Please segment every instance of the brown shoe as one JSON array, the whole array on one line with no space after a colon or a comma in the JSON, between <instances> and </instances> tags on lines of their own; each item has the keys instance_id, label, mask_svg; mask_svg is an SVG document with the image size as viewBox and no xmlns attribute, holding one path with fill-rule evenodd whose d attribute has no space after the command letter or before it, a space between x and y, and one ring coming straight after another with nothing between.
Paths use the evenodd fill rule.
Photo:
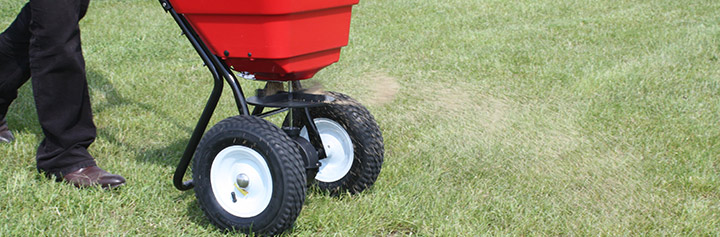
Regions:
<instances>
[{"instance_id":1,"label":"brown shoe","mask_svg":"<svg viewBox=\"0 0 720 237\"><path fill-rule=\"evenodd\" d=\"M0 119L0 143L9 143L13 141L14 140L14 136L13 135L10 131L7 125L7 121L3 118L4 119Z\"/></svg>"},{"instance_id":2,"label":"brown shoe","mask_svg":"<svg viewBox=\"0 0 720 237\"><path fill-rule=\"evenodd\" d=\"M67 174L63 177L64 181L70 183L79 188L83 188L96 186L100 186L103 188L112 188L117 187L123 185L126 181L122 176L110 173L102 169L97 166L92 166L88 167L82 168Z\"/></svg>"}]
</instances>

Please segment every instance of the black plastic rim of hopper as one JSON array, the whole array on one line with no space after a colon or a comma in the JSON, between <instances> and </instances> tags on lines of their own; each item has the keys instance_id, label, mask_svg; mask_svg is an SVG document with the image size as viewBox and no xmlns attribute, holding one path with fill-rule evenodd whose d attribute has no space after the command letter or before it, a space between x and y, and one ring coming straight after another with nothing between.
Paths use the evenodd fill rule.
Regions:
<instances>
[{"instance_id":1,"label":"black plastic rim of hopper","mask_svg":"<svg viewBox=\"0 0 720 237\"><path fill-rule=\"evenodd\" d=\"M276 94L268 96L254 96L246 99L247 103L256 106L268 107L283 108L297 108L318 107L335 100L335 98L327 95L317 94L312 94L300 92L280 92Z\"/></svg>"}]
</instances>

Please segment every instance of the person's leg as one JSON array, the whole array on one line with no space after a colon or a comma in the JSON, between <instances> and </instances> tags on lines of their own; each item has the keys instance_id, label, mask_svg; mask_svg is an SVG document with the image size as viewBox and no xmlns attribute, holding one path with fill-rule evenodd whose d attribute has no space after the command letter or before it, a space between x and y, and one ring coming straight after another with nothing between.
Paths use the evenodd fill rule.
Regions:
<instances>
[{"instance_id":1,"label":"person's leg","mask_svg":"<svg viewBox=\"0 0 720 237\"><path fill-rule=\"evenodd\" d=\"M45 137L38 148L37 157L37 170L61 177L78 169L97 165L92 156L88 153L87 149L94 140L96 135L96 128L93 121L85 72L85 64L81 48L80 30L78 23L87 6L87 0L30 0L31 19L29 28L31 33L29 49L29 58L33 89L38 117Z\"/></svg>"},{"instance_id":2,"label":"person's leg","mask_svg":"<svg viewBox=\"0 0 720 237\"><path fill-rule=\"evenodd\" d=\"M17 90L29 79L30 75L28 51L30 36L29 28L30 18L30 13L29 6L25 5L14 21L0 36L0 120L6 116L8 108L12 102L17 96Z\"/></svg>"},{"instance_id":3,"label":"person's leg","mask_svg":"<svg viewBox=\"0 0 720 237\"><path fill-rule=\"evenodd\" d=\"M5 117L7 115L8 109L13 100L17 97L18 88L22 86L29 78L30 74L28 58L28 50L30 34L28 27L30 20L30 11L27 4L17 16L15 20L0 36L0 143L8 143L14 140L14 136L9 129Z\"/></svg>"},{"instance_id":4,"label":"person's leg","mask_svg":"<svg viewBox=\"0 0 720 237\"><path fill-rule=\"evenodd\" d=\"M4 118L12 101L17 97L17 90L33 75L33 91L41 126L46 137L38 148L37 161L38 170L65 180L78 187L85 187L99 185L103 187L114 187L124 184L125 180L122 176L110 174L96 166L94 159L87 151L87 147L94 141L96 129L92 119L83 57L80 44L79 20L85 16L90 0L31 0L21 11L17 18L0 36L0 141L10 141L12 137Z\"/></svg>"}]
</instances>

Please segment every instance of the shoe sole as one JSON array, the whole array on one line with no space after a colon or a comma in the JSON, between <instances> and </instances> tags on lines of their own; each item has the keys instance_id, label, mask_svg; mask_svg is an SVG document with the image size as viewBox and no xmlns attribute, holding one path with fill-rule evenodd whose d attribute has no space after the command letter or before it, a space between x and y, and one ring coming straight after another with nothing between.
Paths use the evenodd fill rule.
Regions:
<instances>
[{"instance_id":1,"label":"shoe sole","mask_svg":"<svg viewBox=\"0 0 720 237\"><path fill-rule=\"evenodd\" d=\"M121 187L125 185L125 183L121 183L121 184L114 185L110 185L105 187L101 187L106 190L113 189Z\"/></svg>"}]
</instances>

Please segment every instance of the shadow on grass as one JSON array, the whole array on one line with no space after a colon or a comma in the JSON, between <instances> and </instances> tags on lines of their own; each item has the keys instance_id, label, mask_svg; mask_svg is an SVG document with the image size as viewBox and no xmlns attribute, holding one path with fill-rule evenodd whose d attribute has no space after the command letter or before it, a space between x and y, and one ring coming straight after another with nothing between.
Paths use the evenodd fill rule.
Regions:
<instances>
[{"instance_id":1,"label":"shadow on grass","mask_svg":"<svg viewBox=\"0 0 720 237\"><path fill-rule=\"evenodd\" d=\"M187 132L188 136L184 137L169 138L163 147L153 149L149 149L136 145L129 144L121 140L121 130L116 128L103 128L97 130L97 137L124 151L138 151L134 159L138 161L170 167L174 170L184 151L191 133L194 128L186 125L182 120L173 118L170 114L163 112L161 104L144 103L123 95L122 91L117 88L102 72L88 68L87 73L87 81L91 97L101 94L105 96L105 100L93 103L93 114L100 114L118 107L129 106L151 113L163 118L173 126ZM24 85L19 88L17 97L12 103L6 116L11 130L15 135L32 134L42 139L44 137L38 119L32 88L32 84L29 79ZM177 192L177 198L182 200L193 199L188 205L186 215L191 222L201 227L213 231L218 231L205 217L192 191L184 192ZM35 172L34 178L42 183L55 181L43 174ZM99 190L86 189L81 192L94 192ZM73 189L59 184L58 188ZM15 141L26 143L32 143L35 141ZM167 185L172 185L172 180L168 180ZM31 144L35 147L39 144ZM34 167L30 168L35 171Z\"/></svg>"},{"instance_id":2,"label":"shadow on grass","mask_svg":"<svg viewBox=\"0 0 720 237\"><path fill-rule=\"evenodd\" d=\"M98 138L102 138L109 143L126 151L132 151L137 154L134 159L138 161L173 168L173 172L181 158L194 127L188 127L178 119L174 119L171 115L163 112L159 104L152 104L136 101L123 96L107 78L97 71L89 70L87 74L89 86L91 87L90 93L103 93L105 97L104 101L100 103L95 103L93 109L94 113L101 113L104 111L123 106L131 106L163 118L174 126L182 130L187 132L188 136L181 138L173 138L160 148L149 149L141 146L129 144L117 138L121 135L120 129L110 128L98 129ZM186 214L192 222L200 226L211 226L209 221L205 217L196 200L193 200L191 204L188 205ZM189 198L195 199L194 192L190 191L178 193L177 198L185 200ZM167 185L172 185L172 180L167 180ZM190 171L186 176L186 180L190 178Z\"/></svg>"},{"instance_id":3,"label":"shadow on grass","mask_svg":"<svg viewBox=\"0 0 720 237\"><path fill-rule=\"evenodd\" d=\"M114 87L112 83L101 74L90 69L87 74L92 94L99 93L103 93L106 99L103 103L95 103L93 109L94 113L98 113L118 107L123 106L132 106L156 115L163 118L166 122L170 122L173 126L185 131L190 135L193 128L185 125L179 119L175 119L169 114L162 111L160 105L145 103L126 98ZM98 130L98 136L106 140L110 143L128 150L140 151L135 159L139 161L152 163L165 166L176 166L181 157L189 138L176 138L172 141L167 143L168 145L161 148L147 150L142 147L133 146L117 139L119 131L115 131L111 128Z\"/></svg>"},{"instance_id":4,"label":"shadow on grass","mask_svg":"<svg viewBox=\"0 0 720 237\"><path fill-rule=\"evenodd\" d=\"M97 114L114 107L131 105L158 115L164 118L175 126L184 130L189 134L191 133L193 128L184 125L178 120L173 118L168 114L161 111L159 106L154 105L131 100L124 97L118 92L110 81L106 79L103 75L93 70L87 70L87 79L91 95L99 93L103 93L107 99L104 103L93 103L93 113ZM18 96L12 103L7 115L8 122L12 131L19 131L36 134L42 136L42 131L39 125L31 84L28 80L18 91ZM114 132L103 129L98 129L98 136L103 138L115 145L126 147L129 145L118 141ZM178 141L174 141L171 145L161 149L158 149L159 153L165 154L172 150L184 150L184 145L177 144L186 142L189 137ZM164 162L159 162L160 164L169 165L175 165L175 164Z\"/></svg>"},{"instance_id":5,"label":"shadow on grass","mask_svg":"<svg viewBox=\"0 0 720 237\"><path fill-rule=\"evenodd\" d=\"M188 216L190 221L196 225L201 227L204 229L213 231L217 232L221 232L223 231L212 225L208 218L206 218L203 212L197 199L195 199L187 205L187 209ZM194 194L194 192L184 192L188 194ZM193 195L192 198L196 198ZM183 197L186 198L191 198L189 197Z\"/></svg>"}]
</instances>

